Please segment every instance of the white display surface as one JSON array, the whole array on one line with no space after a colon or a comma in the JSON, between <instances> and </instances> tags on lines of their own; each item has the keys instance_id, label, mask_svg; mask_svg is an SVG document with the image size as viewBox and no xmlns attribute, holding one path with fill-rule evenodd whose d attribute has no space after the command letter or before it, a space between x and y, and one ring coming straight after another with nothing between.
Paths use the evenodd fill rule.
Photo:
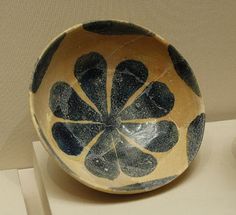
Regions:
<instances>
[{"instance_id":1,"label":"white display surface","mask_svg":"<svg viewBox=\"0 0 236 215\"><path fill-rule=\"evenodd\" d=\"M236 120L207 123L204 138L200 152L187 171L177 179L168 185L155 191L143 194L123 196L107 194L95 191L86 187L75 180L58 167L58 165L52 160L39 142L34 142L34 165L36 173L36 177L43 200L46 212L55 215L75 214L100 215L108 214L117 215L123 214L136 215L141 215L146 214L150 215L163 214L189 214L193 215L206 214L223 215L221 214L235 215L236 211L236 206L235 202L236 198Z\"/></svg>"},{"instance_id":2,"label":"white display surface","mask_svg":"<svg viewBox=\"0 0 236 215\"><path fill-rule=\"evenodd\" d=\"M25 215L27 214L24 201L23 196L21 192L21 189L18 175L17 170L8 170L4 171L0 171L0 214L3 215Z\"/></svg>"},{"instance_id":3,"label":"white display surface","mask_svg":"<svg viewBox=\"0 0 236 215\"><path fill-rule=\"evenodd\" d=\"M39 192L35 178L34 171L33 167L28 169L22 169L18 170L19 177L21 186L22 193L24 197L25 203L27 209L28 215L46 215L43 210L42 203L40 197Z\"/></svg>"}]
</instances>

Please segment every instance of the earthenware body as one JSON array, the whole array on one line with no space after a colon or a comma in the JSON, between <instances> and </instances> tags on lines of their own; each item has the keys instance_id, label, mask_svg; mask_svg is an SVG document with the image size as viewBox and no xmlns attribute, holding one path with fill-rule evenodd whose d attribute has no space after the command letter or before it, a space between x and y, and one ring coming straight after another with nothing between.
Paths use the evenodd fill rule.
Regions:
<instances>
[{"instance_id":1,"label":"earthenware body","mask_svg":"<svg viewBox=\"0 0 236 215\"><path fill-rule=\"evenodd\" d=\"M187 168L198 152L203 136L205 121L204 107L198 84L190 66L175 48L166 41L147 30L129 23L114 21L97 21L76 26L66 31L53 40L41 55L36 65L30 92L30 104L33 121L42 143L47 150L65 171L79 181L90 187L104 192L122 194L139 193L155 189L168 183L176 178Z\"/></svg>"}]
</instances>

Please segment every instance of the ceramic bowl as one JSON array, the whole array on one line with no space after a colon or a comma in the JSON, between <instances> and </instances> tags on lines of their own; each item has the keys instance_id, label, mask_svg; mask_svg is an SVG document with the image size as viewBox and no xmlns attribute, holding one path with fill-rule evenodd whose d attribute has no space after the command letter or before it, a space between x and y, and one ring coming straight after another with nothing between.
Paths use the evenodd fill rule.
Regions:
<instances>
[{"instance_id":1,"label":"ceramic bowl","mask_svg":"<svg viewBox=\"0 0 236 215\"><path fill-rule=\"evenodd\" d=\"M114 21L97 21L76 26L65 31L51 42L38 59L33 77L30 93L30 103L33 122L43 145L52 156L66 172L84 184L97 190L110 193L125 194L145 192L163 186L176 178L187 168L198 152L203 136L205 121L204 106L196 79L189 65L176 49L162 38L143 28L130 23Z\"/></svg>"}]
</instances>

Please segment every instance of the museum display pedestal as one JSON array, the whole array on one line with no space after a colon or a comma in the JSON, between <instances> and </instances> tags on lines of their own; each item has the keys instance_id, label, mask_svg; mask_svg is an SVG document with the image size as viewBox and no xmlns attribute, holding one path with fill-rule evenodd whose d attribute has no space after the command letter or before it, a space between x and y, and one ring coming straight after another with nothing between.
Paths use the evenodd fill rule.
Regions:
<instances>
[{"instance_id":1,"label":"museum display pedestal","mask_svg":"<svg viewBox=\"0 0 236 215\"><path fill-rule=\"evenodd\" d=\"M45 214L59 215L85 213L88 215L102 215L107 214L118 215L122 214L137 215L142 215L146 213L153 215L158 213L163 214L189 214L193 215L206 214L231 214L235 214L236 208L235 200L236 194L236 120L231 120L227 121L223 121L207 123L203 141L200 151L197 157L186 172L170 184L151 192L135 195L115 195L98 192L86 187L75 180L58 167L58 166L49 156L39 141L33 143L34 153L34 166L36 179L43 203Z\"/></svg>"},{"instance_id":2,"label":"museum display pedestal","mask_svg":"<svg viewBox=\"0 0 236 215\"><path fill-rule=\"evenodd\" d=\"M25 205L23 196L21 191L21 187L19 179L17 170L13 169L14 170L4 170L0 171L0 214L3 215L12 215L17 214L22 215L26 215L27 213Z\"/></svg>"},{"instance_id":3,"label":"museum display pedestal","mask_svg":"<svg viewBox=\"0 0 236 215\"><path fill-rule=\"evenodd\" d=\"M22 193L24 197L25 203L27 210L28 215L45 215L42 205L42 201L40 197L39 192L35 178L34 169L32 168L28 168L26 169L19 169L18 171L21 187ZM19 214L17 213L17 215L21 215ZM15 215L15 214L16 213L12 214Z\"/></svg>"}]
</instances>

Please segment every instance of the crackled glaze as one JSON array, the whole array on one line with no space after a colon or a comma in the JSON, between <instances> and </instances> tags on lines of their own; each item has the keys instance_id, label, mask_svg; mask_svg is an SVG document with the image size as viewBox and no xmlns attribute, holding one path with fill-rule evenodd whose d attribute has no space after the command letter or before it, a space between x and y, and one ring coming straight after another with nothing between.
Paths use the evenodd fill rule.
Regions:
<instances>
[{"instance_id":1,"label":"crackled glaze","mask_svg":"<svg viewBox=\"0 0 236 215\"><path fill-rule=\"evenodd\" d=\"M186 169L196 155L201 143L205 123L203 102L196 79L188 63L173 46L141 27L128 23L113 21L98 21L78 26L68 30L53 41L39 59L34 73L30 95L31 110L36 128L45 147L66 171L81 182L95 189L112 193L135 193L153 190L170 182Z\"/></svg>"}]
</instances>

